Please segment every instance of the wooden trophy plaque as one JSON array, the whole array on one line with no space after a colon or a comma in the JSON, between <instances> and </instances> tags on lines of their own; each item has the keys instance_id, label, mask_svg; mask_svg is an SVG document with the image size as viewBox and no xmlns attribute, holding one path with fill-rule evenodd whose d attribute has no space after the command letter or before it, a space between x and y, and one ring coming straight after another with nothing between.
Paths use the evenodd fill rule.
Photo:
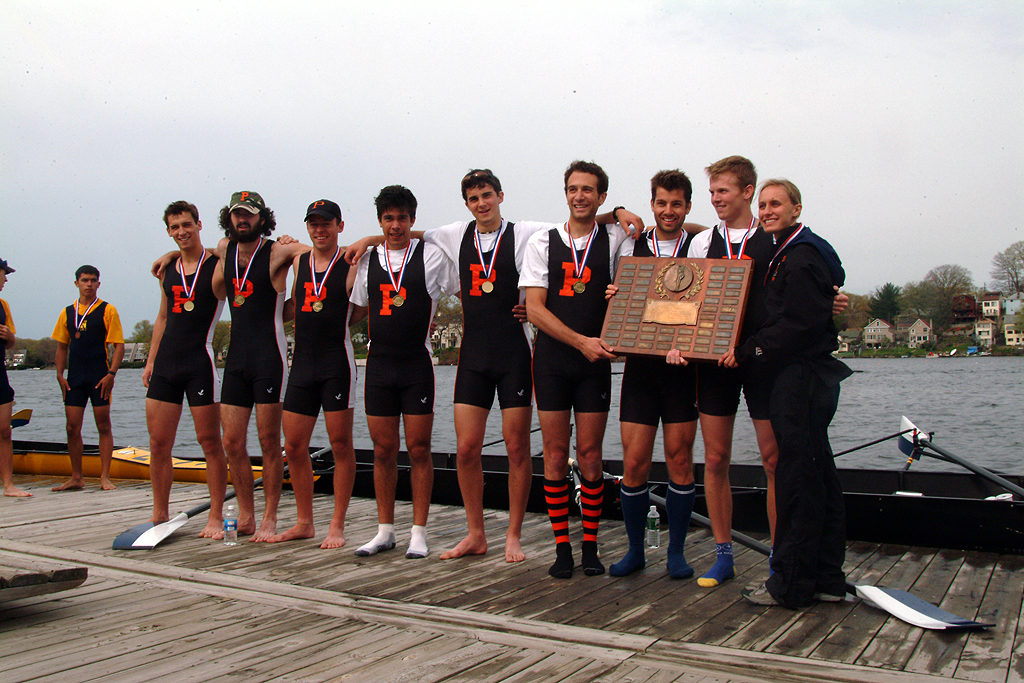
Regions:
<instances>
[{"instance_id":1,"label":"wooden trophy plaque","mask_svg":"<svg viewBox=\"0 0 1024 683\"><path fill-rule=\"evenodd\" d=\"M673 348L677 348L685 359L718 360L738 343L753 271L753 260L622 257L614 280L620 291L609 302L600 338L618 353L664 357Z\"/></svg>"}]
</instances>

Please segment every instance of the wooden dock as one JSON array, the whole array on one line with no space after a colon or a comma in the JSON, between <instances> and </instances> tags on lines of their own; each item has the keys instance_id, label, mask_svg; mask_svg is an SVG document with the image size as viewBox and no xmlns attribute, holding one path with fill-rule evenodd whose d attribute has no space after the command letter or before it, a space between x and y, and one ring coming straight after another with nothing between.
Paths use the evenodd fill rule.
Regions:
<instances>
[{"instance_id":1,"label":"wooden dock","mask_svg":"<svg viewBox=\"0 0 1024 683\"><path fill-rule=\"evenodd\" d=\"M713 591L666 577L663 550L650 552L647 570L626 578L576 576L566 581L548 578L553 540L546 516L529 513L524 529L525 563L506 565L501 548L507 517L504 512L487 512L490 554L442 562L436 557L462 537L466 525L461 507L432 506L429 528L430 558L405 560L412 506L400 502L397 509L398 549L375 557L357 558L352 551L377 531L374 501L355 498L349 512L346 549L326 551L317 548L331 514L331 498L319 495L314 501L320 534L316 540L274 545L242 543L234 547L195 537L203 522L196 518L153 551L113 551L110 543L118 533L149 518L149 482L122 482L117 491L50 492L51 478L20 476L17 483L35 493L31 499L0 498L0 567L70 566L89 569L86 583L57 593L0 601L0 679L6 682L29 680L205 681L226 680L390 680L753 681L1024 680L1023 557L854 543L848 547L847 570L852 581L906 589L959 615L998 624L994 629L973 633L928 631L904 624L862 603L818 604L802 611L748 606L739 596L741 587L764 579L768 568L762 555L737 548L737 579ZM714 546L704 531L691 530L686 555L699 575L713 563ZM605 564L619 558L626 545L621 523L605 521L599 537ZM171 514L203 501L204 485L174 484ZM280 529L294 522L293 498L284 492Z\"/></svg>"}]
</instances>

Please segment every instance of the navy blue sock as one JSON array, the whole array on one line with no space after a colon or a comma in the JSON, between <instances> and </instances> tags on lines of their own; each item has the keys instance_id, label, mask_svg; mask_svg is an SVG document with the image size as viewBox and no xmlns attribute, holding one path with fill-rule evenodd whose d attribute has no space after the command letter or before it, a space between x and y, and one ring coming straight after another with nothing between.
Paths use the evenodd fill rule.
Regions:
<instances>
[{"instance_id":1,"label":"navy blue sock","mask_svg":"<svg viewBox=\"0 0 1024 683\"><path fill-rule=\"evenodd\" d=\"M620 489L621 507L629 545L626 555L620 561L610 565L609 572L612 576L626 576L645 567L645 524L650 505L649 491L647 484L637 487L631 487L621 484Z\"/></svg>"},{"instance_id":2,"label":"navy blue sock","mask_svg":"<svg viewBox=\"0 0 1024 683\"><path fill-rule=\"evenodd\" d=\"M693 576L694 571L685 560L684 547L696 495L695 484L680 485L670 482L666 496L666 505L669 525L670 539L667 551L667 568L671 577L675 579L683 579Z\"/></svg>"},{"instance_id":3,"label":"navy blue sock","mask_svg":"<svg viewBox=\"0 0 1024 683\"><path fill-rule=\"evenodd\" d=\"M732 543L728 542L726 543L716 543L716 552L717 558L715 563L712 568L697 580L698 584L703 587L715 587L727 580L734 578L735 574L734 569Z\"/></svg>"}]
</instances>

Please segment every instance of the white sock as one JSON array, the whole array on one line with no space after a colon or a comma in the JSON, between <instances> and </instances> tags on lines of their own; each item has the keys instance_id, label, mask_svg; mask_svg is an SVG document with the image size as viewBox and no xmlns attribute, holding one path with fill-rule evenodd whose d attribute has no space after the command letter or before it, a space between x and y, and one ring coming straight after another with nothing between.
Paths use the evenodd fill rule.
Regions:
<instances>
[{"instance_id":1,"label":"white sock","mask_svg":"<svg viewBox=\"0 0 1024 683\"><path fill-rule=\"evenodd\" d=\"M355 554L361 556L366 556L373 555L379 552L391 549L395 547L395 543L394 524L379 524L377 535L370 541L356 550Z\"/></svg>"},{"instance_id":2,"label":"white sock","mask_svg":"<svg viewBox=\"0 0 1024 683\"><path fill-rule=\"evenodd\" d=\"M411 528L410 541L405 558L412 559L426 558L428 554L428 549L426 535L426 527L423 525L413 525Z\"/></svg>"}]
</instances>

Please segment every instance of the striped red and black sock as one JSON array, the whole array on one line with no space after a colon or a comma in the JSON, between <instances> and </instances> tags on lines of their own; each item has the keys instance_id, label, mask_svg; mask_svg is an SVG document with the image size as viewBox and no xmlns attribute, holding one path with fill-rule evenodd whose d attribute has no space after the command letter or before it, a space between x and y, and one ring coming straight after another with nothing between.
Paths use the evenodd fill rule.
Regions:
<instances>
[{"instance_id":1,"label":"striped red and black sock","mask_svg":"<svg viewBox=\"0 0 1024 683\"><path fill-rule=\"evenodd\" d=\"M581 510L584 542L591 541L596 543L598 530L603 504L604 482L603 478L596 481L581 480L581 495L580 504Z\"/></svg>"},{"instance_id":2,"label":"striped red and black sock","mask_svg":"<svg viewBox=\"0 0 1024 683\"><path fill-rule=\"evenodd\" d=\"M570 542L568 531L569 486L566 480L554 480L544 479L545 499L552 528L557 544Z\"/></svg>"}]
</instances>

